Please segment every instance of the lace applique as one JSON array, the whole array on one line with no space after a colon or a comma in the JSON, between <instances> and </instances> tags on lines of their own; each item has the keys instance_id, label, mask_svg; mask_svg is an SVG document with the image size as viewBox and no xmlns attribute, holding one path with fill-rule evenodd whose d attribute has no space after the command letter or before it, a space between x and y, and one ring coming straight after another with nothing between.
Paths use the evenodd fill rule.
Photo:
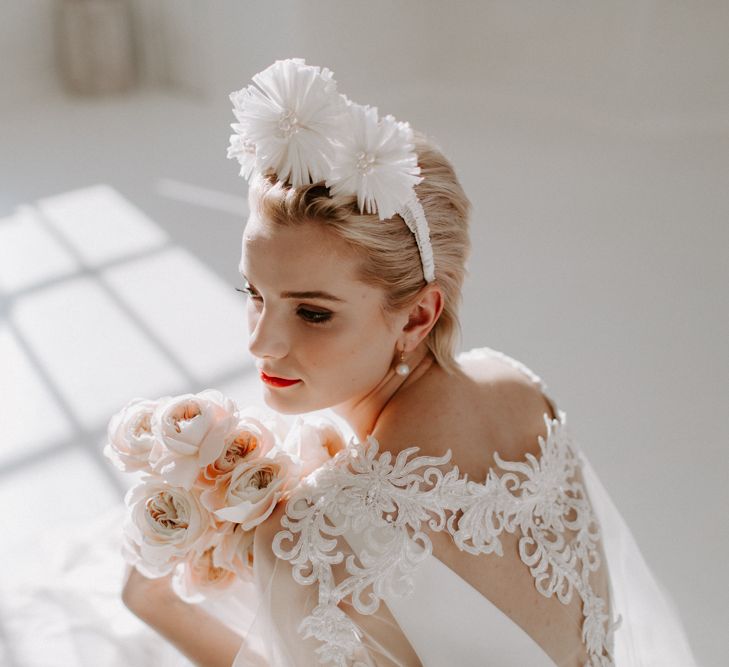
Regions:
<instances>
[{"instance_id":1,"label":"lace applique","mask_svg":"<svg viewBox=\"0 0 729 667\"><path fill-rule=\"evenodd\" d=\"M448 530L459 548L473 554L494 552L503 555L500 533L520 530L519 555L532 572L537 590L546 597L554 596L567 605L575 590L583 600L582 636L589 656L588 667L612 667L613 633L621 619L610 625L605 601L594 593L587 577L601 565L597 546L601 533L582 486L574 477L579 461L568 432L564 413L559 410L559 419L550 420L546 413L547 439L539 435L540 458L527 454L525 462L506 461L493 455L503 474L499 475L491 469L484 484L471 481L454 465L446 472L440 469L451 459L451 450L441 457L413 456L420 448L411 446L394 457L386 451L377 456L380 444L371 435L364 444L351 440L346 449L315 472L290 498L280 524L286 529L275 534L272 547L276 556L292 563L294 580L303 585L319 582L318 605L302 622L298 631L305 637L313 636L323 644L317 649L321 662L345 666L352 657L359 641L357 626L336 604L349 595L354 609L363 614L375 613L383 597L408 595L413 586L411 574L420 562L433 553L429 536L421 530L424 520L432 531ZM336 584L331 566L344 560L342 551L335 551L336 537L350 530L363 533L365 546L358 558L350 554L344 563L349 576ZM572 541L565 540L565 528L577 532ZM284 540L292 543L290 550L283 547Z\"/></svg>"}]
</instances>

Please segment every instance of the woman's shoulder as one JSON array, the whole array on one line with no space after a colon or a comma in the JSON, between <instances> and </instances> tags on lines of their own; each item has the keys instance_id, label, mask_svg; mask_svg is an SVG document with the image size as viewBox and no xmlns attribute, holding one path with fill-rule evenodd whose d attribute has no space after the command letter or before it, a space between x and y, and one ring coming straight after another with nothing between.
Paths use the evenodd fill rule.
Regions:
<instances>
[{"instance_id":1,"label":"woman's shoulder","mask_svg":"<svg viewBox=\"0 0 729 667\"><path fill-rule=\"evenodd\" d=\"M490 348L475 348L458 356L459 371L451 376L436 364L405 393L394 400L382 414L372 434L379 442L381 449L397 453L406 447L417 446L421 455L442 456L449 448L453 454L452 460L473 479L484 479L493 462L494 453L507 460L524 460L527 453L540 456L539 436L547 437L546 415L550 420L557 417L541 379L520 362Z\"/></svg>"}]
</instances>

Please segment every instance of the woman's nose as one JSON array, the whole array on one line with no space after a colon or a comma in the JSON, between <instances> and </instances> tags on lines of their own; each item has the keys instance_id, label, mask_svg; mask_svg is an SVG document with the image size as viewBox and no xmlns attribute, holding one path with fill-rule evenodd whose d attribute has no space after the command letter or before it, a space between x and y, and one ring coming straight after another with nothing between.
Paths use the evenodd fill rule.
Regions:
<instances>
[{"instance_id":1,"label":"woman's nose","mask_svg":"<svg viewBox=\"0 0 729 667\"><path fill-rule=\"evenodd\" d=\"M275 321L275 317L265 309L249 319L249 337L248 348L251 355L260 358L283 358L288 352L288 344L283 326Z\"/></svg>"}]
</instances>

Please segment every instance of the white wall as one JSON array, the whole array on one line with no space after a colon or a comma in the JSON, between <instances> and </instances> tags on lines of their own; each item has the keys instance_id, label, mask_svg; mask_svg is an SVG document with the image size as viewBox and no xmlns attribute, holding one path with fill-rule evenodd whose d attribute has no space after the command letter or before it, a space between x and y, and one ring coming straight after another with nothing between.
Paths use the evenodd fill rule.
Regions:
<instances>
[{"instance_id":1,"label":"white wall","mask_svg":"<svg viewBox=\"0 0 729 667\"><path fill-rule=\"evenodd\" d=\"M595 116L607 123L646 123L672 129L686 117L699 118L713 127L729 127L724 111L729 100L727 69L729 7L726 3L632 2L627 0L605 3L477 2L442 3L431 0L370 0L366 5L348 0L318 0L314 2L275 0L264 3L242 3L236 0L207 3L157 1L143 4L158 7L170 37L172 78L181 81L200 78L200 61L210 64L204 75L204 88L212 98L246 83L248 77L277 58L299 56L333 69L346 89L356 88L364 99L389 99L389 93L415 82L430 81L449 86L460 84L547 105L566 117Z\"/></svg>"}]
</instances>

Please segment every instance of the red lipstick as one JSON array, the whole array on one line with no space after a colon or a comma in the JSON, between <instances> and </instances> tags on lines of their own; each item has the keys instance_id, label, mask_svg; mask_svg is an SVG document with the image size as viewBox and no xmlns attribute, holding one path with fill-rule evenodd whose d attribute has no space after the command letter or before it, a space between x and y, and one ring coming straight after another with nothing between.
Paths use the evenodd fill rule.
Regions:
<instances>
[{"instance_id":1,"label":"red lipstick","mask_svg":"<svg viewBox=\"0 0 729 667\"><path fill-rule=\"evenodd\" d=\"M280 378L274 376L270 376L266 374L262 371L260 371L260 379L268 384L272 386L279 387L285 387L293 385L298 383L302 380L298 379L292 380L288 379Z\"/></svg>"}]
</instances>

